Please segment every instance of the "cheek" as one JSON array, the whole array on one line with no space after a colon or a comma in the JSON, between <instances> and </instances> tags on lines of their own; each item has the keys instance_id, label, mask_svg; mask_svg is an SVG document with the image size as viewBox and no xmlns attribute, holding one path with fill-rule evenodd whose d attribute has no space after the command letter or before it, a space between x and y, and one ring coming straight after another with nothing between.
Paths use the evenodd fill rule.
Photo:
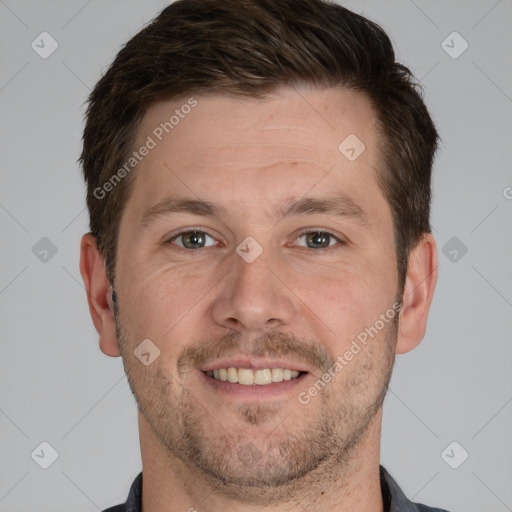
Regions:
<instances>
[{"instance_id":1,"label":"cheek","mask_svg":"<svg viewBox=\"0 0 512 512\"><path fill-rule=\"evenodd\" d=\"M322 322L329 328L328 332L330 336L336 336L337 343L348 342L364 328L373 324L380 314L386 311L393 301L391 289L389 270L373 264L354 267L349 270L341 270L337 272L333 269L330 275L301 277L294 280L294 290L305 308L305 314L315 322Z\"/></svg>"},{"instance_id":2,"label":"cheek","mask_svg":"<svg viewBox=\"0 0 512 512\"><path fill-rule=\"evenodd\" d=\"M134 263L125 267L125 278L118 281L123 284L122 291L122 321L131 343L137 344L136 340L149 338L158 346L165 356L173 357L187 346L196 331L200 336L200 330L206 319L197 315L205 315L205 294L219 281L218 273L208 271L192 272L170 268L166 266L141 265ZM137 279L126 277L138 275Z\"/></svg>"}]
</instances>

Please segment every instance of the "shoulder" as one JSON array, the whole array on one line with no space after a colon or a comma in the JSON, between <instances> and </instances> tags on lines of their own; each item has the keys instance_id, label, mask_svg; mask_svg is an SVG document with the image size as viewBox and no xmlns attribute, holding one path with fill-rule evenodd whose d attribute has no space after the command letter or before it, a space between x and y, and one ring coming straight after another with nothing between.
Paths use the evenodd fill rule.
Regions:
<instances>
[{"instance_id":1,"label":"shoulder","mask_svg":"<svg viewBox=\"0 0 512 512\"><path fill-rule=\"evenodd\" d=\"M114 506L107 509L103 510L103 512L140 512L142 509L141 497L142 495L142 486L143 476L141 471L134 480L131 485L129 493L125 503Z\"/></svg>"},{"instance_id":2,"label":"shoulder","mask_svg":"<svg viewBox=\"0 0 512 512\"><path fill-rule=\"evenodd\" d=\"M425 505L416 503L415 505L418 511L421 512L449 512L444 509L435 508L429 507Z\"/></svg>"},{"instance_id":3,"label":"shoulder","mask_svg":"<svg viewBox=\"0 0 512 512\"><path fill-rule=\"evenodd\" d=\"M448 512L446 510L427 506L423 504L411 502L405 495L397 483L389 473L383 466L380 466L380 470L381 488L385 505L385 509L389 512Z\"/></svg>"},{"instance_id":4,"label":"shoulder","mask_svg":"<svg viewBox=\"0 0 512 512\"><path fill-rule=\"evenodd\" d=\"M119 504L121 505L114 506L104 510L103 512L125 512L126 510L126 505L124 504Z\"/></svg>"}]
</instances>

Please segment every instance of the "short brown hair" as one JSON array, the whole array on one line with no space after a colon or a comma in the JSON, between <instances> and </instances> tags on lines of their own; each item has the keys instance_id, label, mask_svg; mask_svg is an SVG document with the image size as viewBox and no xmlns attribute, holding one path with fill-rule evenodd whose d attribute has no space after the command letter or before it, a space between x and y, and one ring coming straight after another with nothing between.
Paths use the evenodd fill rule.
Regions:
<instances>
[{"instance_id":1,"label":"short brown hair","mask_svg":"<svg viewBox=\"0 0 512 512\"><path fill-rule=\"evenodd\" d=\"M407 67L397 62L390 39L377 24L334 3L324 0L178 0L168 7L124 46L90 95L83 138L83 150L80 158L87 186L87 201L90 217L90 229L105 260L107 276L113 284L119 222L131 188L134 172L121 180L105 198L98 199L97 189L110 180L130 155L138 126L148 107L155 102L191 94L216 93L262 98L282 86L311 85L321 88L340 87L363 92L369 97L375 110L382 139L379 148L383 163L377 171L378 182L392 210L400 291L405 283L409 253L425 233L430 233L431 170L439 137L421 95L421 88Z\"/></svg>"}]
</instances>

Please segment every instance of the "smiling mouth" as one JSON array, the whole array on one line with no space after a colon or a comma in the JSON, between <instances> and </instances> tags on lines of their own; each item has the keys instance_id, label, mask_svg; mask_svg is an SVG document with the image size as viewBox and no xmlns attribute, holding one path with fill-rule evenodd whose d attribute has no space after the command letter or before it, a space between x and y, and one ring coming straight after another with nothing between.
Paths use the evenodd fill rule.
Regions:
<instances>
[{"instance_id":1,"label":"smiling mouth","mask_svg":"<svg viewBox=\"0 0 512 512\"><path fill-rule=\"evenodd\" d=\"M204 372L207 376L220 381L226 381L234 384L235 383L247 386L263 386L284 381L295 380L308 372L302 371L295 371L288 369L279 368L251 370L253 369L231 367L222 369L214 370Z\"/></svg>"}]
</instances>

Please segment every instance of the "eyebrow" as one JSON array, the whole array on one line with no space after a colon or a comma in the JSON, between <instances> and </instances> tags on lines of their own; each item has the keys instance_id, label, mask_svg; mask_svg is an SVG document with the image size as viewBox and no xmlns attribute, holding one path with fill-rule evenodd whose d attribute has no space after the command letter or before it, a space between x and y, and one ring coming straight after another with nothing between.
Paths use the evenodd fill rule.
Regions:
<instances>
[{"instance_id":1,"label":"eyebrow","mask_svg":"<svg viewBox=\"0 0 512 512\"><path fill-rule=\"evenodd\" d=\"M355 220L365 227L369 227L368 217L362 208L358 205L349 197L341 193L340 195L322 198L303 198L294 201L290 201L281 209L280 214L282 218L295 215L308 214L328 214L331 216L341 218L350 218Z\"/></svg>"},{"instance_id":2,"label":"eyebrow","mask_svg":"<svg viewBox=\"0 0 512 512\"><path fill-rule=\"evenodd\" d=\"M281 207L275 213L280 219L296 215L313 214L326 214L339 218L348 218L357 221L364 227L369 227L368 217L362 208L346 195L339 195L321 198L301 198L297 200L290 199ZM176 197L164 199L147 210L143 215L139 225L147 228L154 220L177 213L183 213L209 217L229 217L227 209L219 203L197 199Z\"/></svg>"}]
</instances>

